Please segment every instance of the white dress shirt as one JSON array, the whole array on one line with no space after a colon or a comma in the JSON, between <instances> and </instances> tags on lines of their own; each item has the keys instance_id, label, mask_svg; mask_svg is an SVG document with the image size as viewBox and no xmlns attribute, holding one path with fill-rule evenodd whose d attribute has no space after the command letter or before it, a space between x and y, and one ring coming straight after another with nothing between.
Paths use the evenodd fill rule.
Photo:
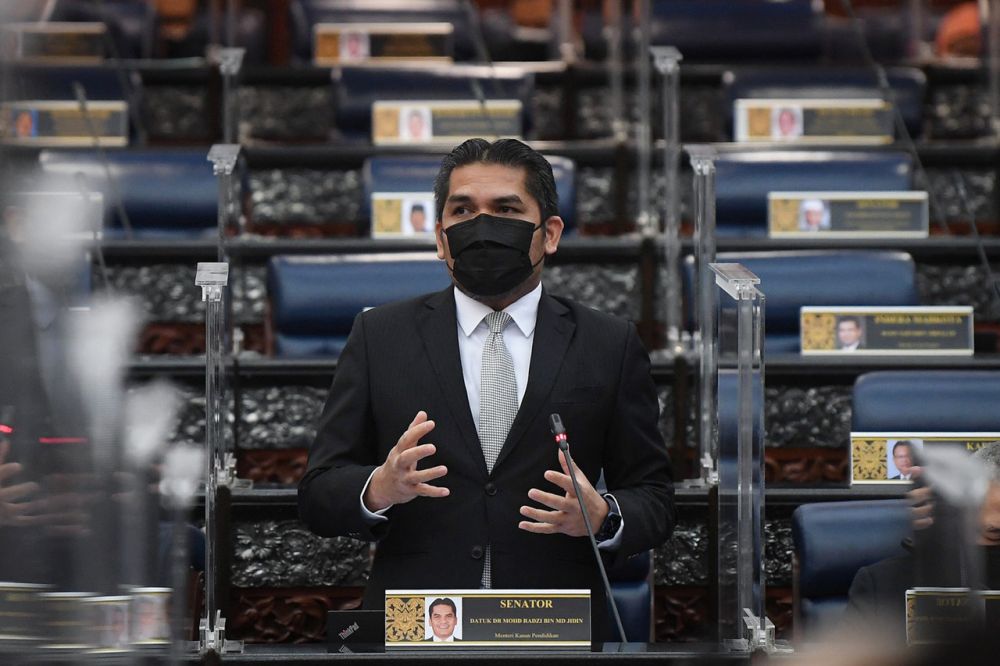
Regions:
<instances>
[{"instance_id":1,"label":"white dress shirt","mask_svg":"<svg viewBox=\"0 0 1000 666\"><path fill-rule=\"evenodd\" d=\"M478 433L479 421L482 355L489 332L489 326L484 318L494 310L455 288L453 290L456 306L457 334L464 381L471 413ZM524 396L528 378L534 334L542 288L541 284L504 309L514 321L503 330L503 338L513 362L519 408ZM614 549L620 544L624 526L624 516L618 530L612 538L598 543L601 549ZM375 512L365 507L362 499L361 504L362 512L371 523L388 519L383 514L391 507ZM617 508L617 501L607 493L611 506ZM361 493L362 498L370 482L370 476ZM601 525L593 525L595 533Z\"/></svg>"}]
</instances>

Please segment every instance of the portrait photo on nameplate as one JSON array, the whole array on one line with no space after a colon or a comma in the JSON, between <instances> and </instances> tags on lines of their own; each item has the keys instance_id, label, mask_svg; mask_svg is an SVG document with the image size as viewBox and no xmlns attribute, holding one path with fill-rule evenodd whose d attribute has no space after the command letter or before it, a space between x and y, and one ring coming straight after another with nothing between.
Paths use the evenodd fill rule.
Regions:
<instances>
[{"instance_id":1,"label":"portrait photo on nameplate","mask_svg":"<svg viewBox=\"0 0 1000 666\"><path fill-rule=\"evenodd\" d=\"M911 356L971 356L973 352L973 308L969 306L809 306L800 308L800 347L802 355Z\"/></svg>"},{"instance_id":2,"label":"portrait photo on nameplate","mask_svg":"<svg viewBox=\"0 0 1000 666\"><path fill-rule=\"evenodd\" d=\"M376 101L372 106L372 140L375 145L406 145L440 143L451 145L473 137L496 138L520 138L522 134L522 106L519 100L489 100L484 104L476 100L432 101Z\"/></svg>"},{"instance_id":3,"label":"portrait photo on nameplate","mask_svg":"<svg viewBox=\"0 0 1000 666\"><path fill-rule=\"evenodd\" d=\"M359 65L375 65L382 66L394 64L418 65L422 64L435 65L452 63L453 49L452 40L453 26L449 23L319 23L314 26L314 64L318 66Z\"/></svg>"},{"instance_id":4,"label":"portrait photo on nameplate","mask_svg":"<svg viewBox=\"0 0 1000 666\"><path fill-rule=\"evenodd\" d=\"M437 648L445 649L511 647L564 649L569 648L589 649L591 644L590 607L590 590L509 590L467 589L463 590L387 590L385 598L385 645L387 649L412 648L418 649Z\"/></svg>"},{"instance_id":5,"label":"portrait photo on nameplate","mask_svg":"<svg viewBox=\"0 0 1000 666\"><path fill-rule=\"evenodd\" d=\"M768 197L768 235L773 238L827 238L831 239L854 238L925 238L929 235L928 196L926 192L911 191L903 192L825 192L769 192Z\"/></svg>"},{"instance_id":6,"label":"portrait photo on nameplate","mask_svg":"<svg viewBox=\"0 0 1000 666\"><path fill-rule=\"evenodd\" d=\"M851 432L850 437L850 484L909 484L913 481L912 469L919 464L920 453L926 449L947 448L972 453L987 445L1000 441L1000 432Z\"/></svg>"},{"instance_id":7,"label":"portrait photo on nameplate","mask_svg":"<svg viewBox=\"0 0 1000 666\"><path fill-rule=\"evenodd\" d=\"M748 142L782 142L786 143L872 145L892 143L894 136L894 122L892 106L883 100L866 98L848 99L752 99L737 99L734 104L734 140L739 143Z\"/></svg>"}]
</instances>

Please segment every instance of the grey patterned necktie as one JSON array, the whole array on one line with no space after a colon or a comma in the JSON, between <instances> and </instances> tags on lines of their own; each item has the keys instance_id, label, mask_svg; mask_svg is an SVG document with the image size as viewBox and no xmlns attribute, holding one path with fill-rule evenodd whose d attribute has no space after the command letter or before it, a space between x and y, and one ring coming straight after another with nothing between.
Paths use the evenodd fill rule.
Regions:
<instances>
[{"instance_id":1,"label":"grey patterned necktie","mask_svg":"<svg viewBox=\"0 0 1000 666\"><path fill-rule=\"evenodd\" d=\"M503 330L513 319L504 311L493 311L485 317L490 331L483 348L481 372L479 420L479 436L488 472L492 471L518 410L517 388L512 357L503 340ZM491 547L487 545L484 555L484 568L480 586L486 590L492 587L491 572Z\"/></svg>"}]
</instances>

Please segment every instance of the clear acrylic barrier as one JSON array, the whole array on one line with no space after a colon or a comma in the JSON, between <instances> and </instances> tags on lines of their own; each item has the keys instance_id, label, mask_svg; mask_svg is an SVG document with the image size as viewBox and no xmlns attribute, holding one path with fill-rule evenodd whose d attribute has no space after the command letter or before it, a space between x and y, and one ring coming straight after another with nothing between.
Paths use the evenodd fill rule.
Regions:
<instances>
[{"instance_id":1,"label":"clear acrylic barrier","mask_svg":"<svg viewBox=\"0 0 1000 666\"><path fill-rule=\"evenodd\" d=\"M713 288L703 285L714 314L715 330L702 330L704 337L713 337L711 366L716 370L716 378L706 378L704 383L716 385L715 403L718 445L716 464L718 475L718 587L719 639L737 652L778 651L785 649L775 644L773 624L765 617L765 583L763 573L764 543L764 479L763 472L764 434L763 407L764 385L763 333L765 300L758 277L740 264L711 262L707 266L714 278Z\"/></svg>"},{"instance_id":2,"label":"clear acrylic barrier","mask_svg":"<svg viewBox=\"0 0 1000 666\"><path fill-rule=\"evenodd\" d=\"M663 212L664 267L667 278L664 288L665 306L665 321L667 332L667 347L674 355L683 353L685 346L682 340L682 308L680 262L681 249L680 228L680 184L679 180L680 152L679 120L680 70L681 53L675 47L653 47L651 51L655 66L662 79L661 89L663 112L664 158L663 166L665 185Z\"/></svg>"},{"instance_id":3,"label":"clear acrylic barrier","mask_svg":"<svg viewBox=\"0 0 1000 666\"><path fill-rule=\"evenodd\" d=\"M717 482L718 424L716 408L717 380L716 319L717 300L713 274L710 265L716 258L715 220L715 149L710 146L695 145L686 147L694 174L695 241L694 309L697 328L695 349L699 359L698 387L699 397L699 417L698 430L700 474L694 485L713 485Z\"/></svg>"}]
</instances>

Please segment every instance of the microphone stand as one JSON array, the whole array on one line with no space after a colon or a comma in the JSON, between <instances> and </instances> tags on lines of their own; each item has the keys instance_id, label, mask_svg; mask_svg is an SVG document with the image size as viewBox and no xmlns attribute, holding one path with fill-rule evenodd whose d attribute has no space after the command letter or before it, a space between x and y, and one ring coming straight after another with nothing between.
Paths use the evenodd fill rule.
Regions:
<instances>
[{"instance_id":1,"label":"microphone stand","mask_svg":"<svg viewBox=\"0 0 1000 666\"><path fill-rule=\"evenodd\" d=\"M602 581L622 643L628 642L617 605L614 599L611 587L603 561L594 534L590 517L583 502L579 484L577 480L571 455L567 435L559 414L554 413L550 415L550 429L557 444L566 458L567 466L577 500L583 516L588 538L591 545L601 575Z\"/></svg>"}]
</instances>

